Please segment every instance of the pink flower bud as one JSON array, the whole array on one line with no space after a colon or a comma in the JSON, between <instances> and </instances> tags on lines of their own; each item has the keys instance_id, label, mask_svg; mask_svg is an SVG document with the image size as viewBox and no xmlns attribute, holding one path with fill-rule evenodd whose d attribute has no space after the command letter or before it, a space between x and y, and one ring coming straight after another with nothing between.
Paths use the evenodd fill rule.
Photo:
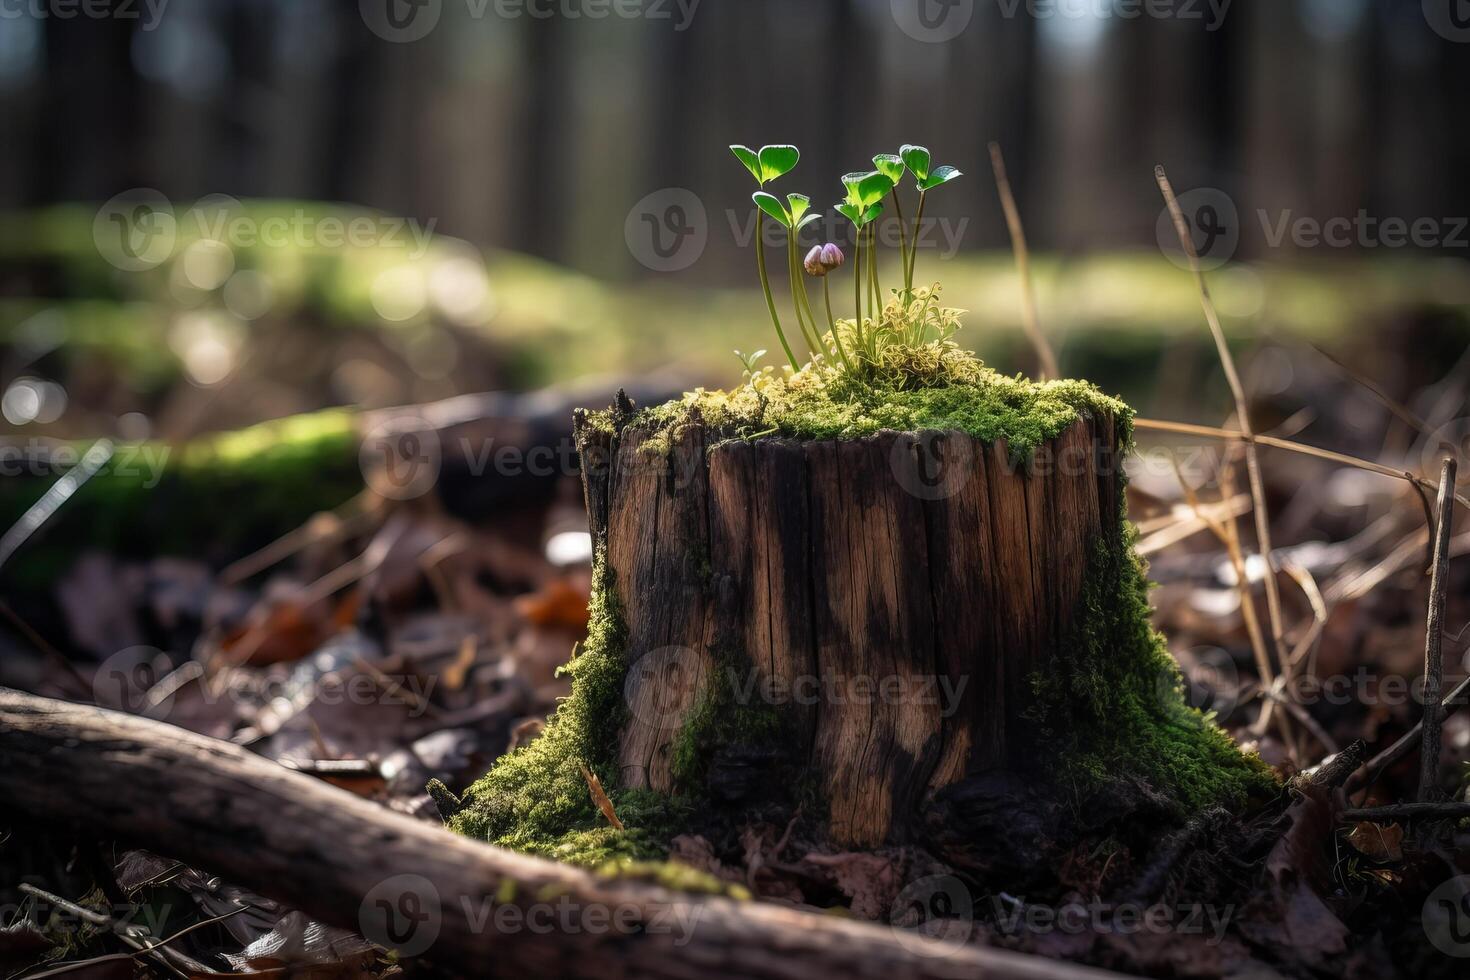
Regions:
<instances>
[{"instance_id":1,"label":"pink flower bud","mask_svg":"<svg viewBox=\"0 0 1470 980\"><path fill-rule=\"evenodd\" d=\"M805 258L804 267L808 274L817 277L822 277L832 270L841 266L846 258L838 246L832 243L812 247Z\"/></svg>"}]
</instances>

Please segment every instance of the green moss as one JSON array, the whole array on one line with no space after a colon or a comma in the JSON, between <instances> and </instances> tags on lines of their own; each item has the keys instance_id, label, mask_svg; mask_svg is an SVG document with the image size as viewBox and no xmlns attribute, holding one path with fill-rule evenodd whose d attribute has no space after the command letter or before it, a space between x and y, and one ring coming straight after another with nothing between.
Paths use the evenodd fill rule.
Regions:
<instances>
[{"instance_id":1,"label":"green moss","mask_svg":"<svg viewBox=\"0 0 1470 980\"><path fill-rule=\"evenodd\" d=\"M690 711L671 746L670 767L676 786L696 792L703 780L714 751L721 746L779 746L786 743L787 732L777 705L761 702L743 702L736 695L732 662L727 660L712 671L700 698Z\"/></svg>"},{"instance_id":2,"label":"green moss","mask_svg":"<svg viewBox=\"0 0 1470 980\"><path fill-rule=\"evenodd\" d=\"M227 561L278 536L319 511L337 508L363 489L355 415L348 410L335 409L278 420L173 446L162 442L118 443L110 460L66 504L27 548L25 561L7 566L7 582L14 587L39 588L48 584L84 549L98 549L125 556L174 554ZM0 526L10 526L53 485L59 474L48 466L37 472L0 479ZM67 443L56 450L79 460L92 443Z\"/></svg>"},{"instance_id":3,"label":"green moss","mask_svg":"<svg viewBox=\"0 0 1470 980\"><path fill-rule=\"evenodd\" d=\"M646 791L623 790L617 786L616 744L627 713L623 696L625 634L611 572L600 555L596 562L587 640L563 671L572 678L572 693L559 705L539 739L503 757L464 794L462 808L448 822L455 831L513 849L595 868L614 860L646 860L664 857L669 839L688 821L687 802ZM585 764L605 787L625 830L611 829L594 805L581 766Z\"/></svg>"},{"instance_id":4,"label":"green moss","mask_svg":"<svg viewBox=\"0 0 1470 980\"><path fill-rule=\"evenodd\" d=\"M654 431L648 445L654 450L665 450L680 427L698 421L729 437L753 438L770 435L802 439L851 439L884 430L954 429L988 442L1005 440L1014 456L1024 458L1079 418L1104 413L1131 419L1131 411L1120 401L1107 397L1087 381L1061 380L1040 383L999 374L968 353L949 347L941 358L925 351L939 348L926 344L924 348L899 348L887 352L891 369L904 377L902 384L875 383L820 372L811 367L787 376L760 375L751 383L730 392L698 389L673 402L638 412L632 424Z\"/></svg>"},{"instance_id":5,"label":"green moss","mask_svg":"<svg viewBox=\"0 0 1470 980\"><path fill-rule=\"evenodd\" d=\"M1031 679L1037 700L1031 714L1039 751L1054 760L1057 782L1081 798L1123 776L1138 776L1176 802L1181 813L1216 803L1239 809L1250 799L1273 794L1278 786L1270 768L1254 754L1244 754L1212 718L1190 707L1184 699L1180 671L1161 634L1151 626L1146 570L1134 551L1132 528L1122 526L1094 543L1072 632L1060 645L1051 667Z\"/></svg>"},{"instance_id":6,"label":"green moss","mask_svg":"<svg viewBox=\"0 0 1470 980\"><path fill-rule=\"evenodd\" d=\"M719 895L745 900L751 897L749 891L743 886L725 881L708 873L676 861L641 861L624 859L611 861L598 868L598 873L601 877L646 881L678 892Z\"/></svg>"}]
</instances>

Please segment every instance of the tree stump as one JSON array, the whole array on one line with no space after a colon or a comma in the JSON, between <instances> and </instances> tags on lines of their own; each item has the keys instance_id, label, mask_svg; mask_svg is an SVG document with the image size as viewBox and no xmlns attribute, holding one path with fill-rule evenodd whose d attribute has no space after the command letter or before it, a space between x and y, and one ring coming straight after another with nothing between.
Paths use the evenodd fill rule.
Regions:
<instances>
[{"instance_id":1,"label":"tree stump","mask_svg":"<svg viewBox=\"0 0 1470 980\"><path fill-rule=\"evenodd\" d=\"M999 768L1024 768L1029 749L1021 733L1033 675L1044 670L1072 624L1090 552L1101 532L1118 533L1119 444L1112 417L1081 418L1023 462L1012 459L1005 442L987 444L959 431L883 432L853 440L734 439L696 423L658 434L631 424L615 432L579 424L586 497L594 539L613 575L626 629L628 719L617 753L623 786L675 792L674 748L700 700L714 684L729 683L740 707L755 701L781 710L794 744L788 747L825 796L833 839L854 847L905 839L928 795L967 776Z\"/></svg>"}]
</instances>

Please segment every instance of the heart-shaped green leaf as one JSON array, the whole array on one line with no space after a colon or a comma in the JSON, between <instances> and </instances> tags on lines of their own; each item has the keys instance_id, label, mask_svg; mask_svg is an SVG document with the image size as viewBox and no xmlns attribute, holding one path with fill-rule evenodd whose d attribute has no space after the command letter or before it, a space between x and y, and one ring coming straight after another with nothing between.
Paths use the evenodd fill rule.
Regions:
<instances>
[{"instance_id":1,"label":"heart-shaped green leaf","mask_svg":"<svg viewBox=\"0 0 1470 980\"><path fill-rule=\"evenodd\" d=\"M773 195L759 190L752 195L752 199L761 210L776 220L784 227L791 228L792 220L784 205Z\"/></svg>"},{"instance_id":2,"label":"heart-shaped green leaf","mask_svg":"<svg viewBox=\"0 0 1470 980\"><path fill-rule=\"evenodd\" d=\"M909 170L920 184L929 177L931 161L930 151L926 147L906 144L900 148L900 156Z\"/></svg>"},{"instance_id":3,"label":"heart-shaped green leaf","mask_svg":"<svg viewBox=\"0 0 1470 980\"><path fill-rule=\"evenodd\" d=\"M800 231L809 225L821 219L821 213L814 213L806 215L796 226L796 231Z\"/></svg>"},{"instance_id":4,"label":"heart-shaped green leaf","mask_svg":"<svg viewBox=\"0 0 1470 980\"><path fill-rule=\"evenodd\" d=\"M729 147L732 152L759 183L763 183L761 167L757 153L746 146L736 144Z\"/></svg>"},{"instance_id":5,"label":"heart-shaped green leaf","mask_svg":"<svg viewBox=\"0 0 1470 980\"><path fill-rule=\"evenodd\" d=\"M872 159L877 170L887 176L892 183L896 185L903 175L905 165L901 157L895 154L879 154Z\"/></svg>"},{"instance_id":6,"label":"heart-shaped green leaf","mask_svg":"<svg viewBox=\"0 0 1470 980\"><path fill-rule=\"evenodd\" d=\"M763 182L773 180L787 173L797 165L800 155L797 147L790 145L768 145L761 148L758 155Z\"/></svg>"},{"instance_id":7,"label":"heart-shaped green leaf","mask_svg":"<svg viewBox=\"0 0 1470 980\"><path fill-rule=\"evenodd\" d=\"M880 202L873 205L866 210L862 217L861 225L867 225L877 218L884 211L884 205Z\"/></svg>"},{"instance_id":8,"label":"heart-shaped green leaf","mask_svg":"<svg viewBox=\"0 0 1470 980\"><path fill-rule=\"evenodd\" d=\"M962 175L960 171L951 166L942 166L937 168L925 179L920 182L919 186L921 190L927 190L948 182Z\"/></svg>"},{"instance_id":9,"label":"heart-shaped green leaf","mask_svg":"<svg viewBox=\"0 0 1470 980\"><path fill-rule=\"evenodd\" d=\"M859 205L849 202L843 202L834 206L836 210L850 221L860 227L859 223L862 215L862 209Z\"/></svg>"},{"instance_id":10,"label":"heart-shaped green leaf","mask_svg":"<svg viewBox=\"0 0 1470 980\"><path fill-rule=\"evenodd\" d=\"M793 223L800 222L802 217L810 208L811 201L808 196L796 193L792 193L787 195L788 211Z\"/></svg>"},{"instance_id":11,"label":"heart-shaped green leaf","mask_svg":"<svg viewBox=\"0 0 1470 980\"><path fill-rule=\"evenodd\" d=\"M864 176L857 186L858 201L865 207L869 206L880 200L892 190L894 182L881 172L875 171Z\"/></svg>"}]
</instances>

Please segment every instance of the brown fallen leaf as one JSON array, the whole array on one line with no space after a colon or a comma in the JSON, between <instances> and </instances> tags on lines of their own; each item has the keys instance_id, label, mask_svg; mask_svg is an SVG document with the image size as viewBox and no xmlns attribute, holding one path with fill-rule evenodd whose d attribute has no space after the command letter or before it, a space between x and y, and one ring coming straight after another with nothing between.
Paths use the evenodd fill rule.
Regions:
<instances>
[{"instance_id":1,"label":"brown fallen leaf","mask_svg":"<svg viewBox=\"0 0 1470 980\"><path fill-rule=\"evenodd\" d=\"M579 763L582 773L588 784L594 802L607 818L612 827L620 831L625 829L617 815L612 803L605 793L597 776L583 763Z\"/></svg>"},{"instance_id":2,"label":"brown fallen leaf","mask_svg":"<svg viewBox=\"0 0 1470 980\"><path fill-rule=\"evenodd\" d=\"M518 597L515 601L515 607L528 622L541 627L559 627L580 633L586 630L588 622L587 604L588 596L586 591L563 577L548 582L537 592Z\"/></svg>"},{"instance_id":3,"label":"brown fallen leaf","mask_svg":"<svg viewBox=\"0 0 1470 980\"><path fill-rule=\"evenodd\" d=\"M1347 837L1347 842L1362 854L1376 861L1385 863L1402 860L1403 828L1396 824L1380 824L1368 822L1357 822Z\"/></svg>"}]
</instances>

